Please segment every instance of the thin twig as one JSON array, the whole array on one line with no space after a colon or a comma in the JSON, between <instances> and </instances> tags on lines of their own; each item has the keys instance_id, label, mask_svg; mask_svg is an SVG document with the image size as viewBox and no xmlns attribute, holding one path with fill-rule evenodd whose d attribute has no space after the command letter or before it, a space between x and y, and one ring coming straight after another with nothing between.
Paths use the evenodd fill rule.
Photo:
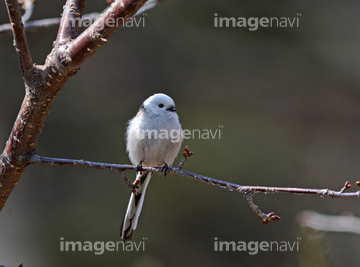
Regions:
<instances>
[{"instance_id":1,"label":"thin twig","mask_svg":"<svg viewBox=\"0 0 360 267\"><path fill-rule=\"evenodd\" d=\"M23 77L26 84L28 81L28 77L27 72L33 68L33 64L30 53L29 48L24 29L24 26L22 21L20 7L17 0L5 0L10 21L13 33L15 50L18 54L20 64L22 71Z\"/></svg>"},{"instance_id":2,"label":"thin twig","mask_svg":"<svg viewBox=\"0 0 360 267\"><path fill-rule=\"evenodd\" d=\"M150 9L154 8L161 0L150 0L144 4L138 11L135 15L136 16L141 14Z\"/></svg>"},{"instance_id":3,"label":"thin twig","mask_svg":"<svg viewBox=\"0 0 360 267\"><path fill-rule=\"evenodd\" d=\"M50 29L58 27L61 21L61 18L47 18L49 19L44 19L32 21L25 22L24 27L26 31L34 31L42 28L46 28ZM2 24L4 25L0 25L0 35L11 34L12 30L11 28L11 24ZM86 20L93 21L100 16L101 13L97 12L93 12L95 13L90 13L83 16L83 20Z\"/></svg>"},{"instance_id":4,"label":"thin twig","mask_svg":"<svg viewBox=\"0 0 360 267\"><path fill-rule=\"evenodd\" d=\"M22 19L24 23L28 21L31 17L33 13L34 5L33 0L24 0L24 1L23 5L22 5L25 10L25 12L22 17Z\"/></svg>"},{"instance_id":5,"label":"thin twig","mask_svg":"<svg viewBox=\"0 0 360 267\"><path fill-rule=\"evenodd\" d=\"M177 167L172 168L168 168L167 173L170 173L214 185L231 190L237 191L244 194L251 192L256 193L284 193L304 195L313 195L326 196L332 198L340 198L344 199L351 198L356 198L360 197L360 191L354 192L344 192L325 189L291 188L293 187L277 187L255 186L244 186L216 179L202 175L182 170ZM44 157L33 154L30 160L30 164L41 164L53 166L58 166L58 165L100 169L119 172L130 171L136 171L136 166L119 164L102 163L90 161ZM143 171L158 173L164 172L161 167L142 167Z\"/></svg>"},{"instance_id":6,"label":"thin twig","mask_svg":"<svg viewBox=\"0 0 360 267\"><path fill-rule=\"evenodd\" d=\"M275 212L271 212L267 214L266 214L261 211L258 206L254 204L251 193L245 193L245 196L248 203L250 207L257 215L263 219L263 223L266 225L268 225L269 221L274 220L279 220L282 219L278 216L273 213Z\"/></svg>"},{"instance_id":7,"label":"thin twig","mask_svg":"<svg viewBox=\"0 0 360 267\"><path fill-rule=\"evenodd\" d=\"M347 232L351 233L360 234L360 218L350 215L343 215L339 216L329 215L320 214L313 211L301 211L297 216L297 220L299 224L303 227L307 227L316 230L320 231L341 232Z\"/></svg>"},{"instance_id":8,"label":"thin twig","mask_svg":"<svg viewBox=\"0 0 360 267\"><path fill-rule=\"evenodd\" d=\"M117 0L109 6L95 22L81 33L80 35L66 46L60 47L57 52L61 64L65 66L70 66L73 68L78 68L86 59L94 54L100 47L108 42L110 37L121 27L123 26L125 22L137 13L137 11L149 0Z\"/></svg>"},{"instance_id":9,"label":"thin twig","mask_svg":"<svg viewBox=\"0 0 360 267\"><path fill-rule=\"evenodd\" d=\"M346 191L346 190L351 188L351 183L350 185L348 181L346 181L343 187L340 191L342 193Z\"/></svg>"},{"instance_id":10,"label":"thin twig","mask_svg":"<svg viewBox=\"0 0 360 267\"><path fill-rule=\"evenodd\" d=\"M343 188L339 191L334 191L327 189L315 189L295 188L273 187L251 186L243 186L189 172L182 170L182 167L186 164L187 158L193 155L193 152L190 152L187 145L183 153L183 158L176 168L167 168L166 173L171 173L215 185L219 186L222 188L226 188L232 191L234 190L244 194L251 209L262 219L264 224L268 225L269 221L276 220L280 220L281 218L273 212L267 214L263 213L253 201L252 194L259 192L268 193L281 193L306 194L312 194L334 198L349 198L360 197L360 191L349 193L344 193L345 190L350 188L350 184L346 182ZM103 163L89 161L79 160L63 159L43 157L34 154L30 159L30 164L43 164L53 166L61 165L82 167L87 168L93 168L121 172L125 183L134 191L137 186L135 183L131 183L127 177L125 171L137 171L137 166ZM163 172L163 167L142 167L142 171L157 172Z\"/></svg>"},{"instance_id":11,"label":"thin twig","mask_svg":"<svg viewBox=\"0 0 360 267\"><path fill-rule=\"evenodd\" d=\"M60 25L61 19L62 18L48 18L46 19L37 20L31 21L24 21L24 27L26 31L35 31L41 29L49 29L56 28ZM143 5L135 15L136 16L137 16L152 8L156 6L157 0L149 0L148 2ZM93 22L100 16L101 12L92 12L94 13L90 13L83 15L82 20L83 21L89 21ZM2 35L11 34L12 32L11 24L7 23L7 24L0 25L0 36ZM88 23L84 23L80 26L89 25L89 23Z\"/></svg>"},{"instance_id":12,"label":"thin twig","mask_svg":"<svg viewBox=\"0 0 360 267\"><path fill-rule=\"evenodd\" d=\"M178 164L177 169L177 170L181 170L184 165L186 164L187 158L192 156L194 153L190 151L189 150L188 146L186 144L186 146L183 153L183 157L180 163Z\"/></svg>"}]
</instances>

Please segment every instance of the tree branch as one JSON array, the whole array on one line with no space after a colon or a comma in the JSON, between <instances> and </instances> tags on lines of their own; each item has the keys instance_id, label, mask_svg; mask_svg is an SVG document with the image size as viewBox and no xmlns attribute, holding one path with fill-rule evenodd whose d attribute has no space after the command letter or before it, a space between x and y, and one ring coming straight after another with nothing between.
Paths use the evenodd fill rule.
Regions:
<instances>
[{"instance_id":1,"label":"tree branch","mask_svg":"<svg viewBox=\"0 0 360 267\"><path fill-rule=\"evenodd\" d=\"M282 219L278 216L273 213L275 212L271 212L268 214L263 213L255 203L254 203L252 198L252 194L249 192L250 193L245 193L246 200L247 200L250 207L254 212L256 214L261 218L263 219L263 223L266 225L268 225L269 221L274 220L278 220Z\"/></svg>"},{"instance_id":2,"label":"tree branch","mask_svg":"<svg viewBox=\"0 0 360 267\"><path fill-rule=\"evenodd\" d=\"M22 21L20 7L17 0L5 0L6 5L9 17L11 28L12 26L13 37L15 49L18 54L20 64L22 71L23 76L25 83L29 83L28 82L29 77L27 72L31 70L33 66L33 64L30 53L24 29L24 25Z\"/></svg>"},{"instance_id":3,"label":"tree branch","mask_svg":"<svg viewBox=\"0 0 360 267\"><path fill-rule=\"evenodd\" d=\"M124 25L125 21L137 13L137 12L144 4L148 0L117 0L109 6L101 16L89 27L84 31L73 41L66 46L63 46L58 49L57 54L59 61L65 66L70 66L73 68L78 68L87 58L91 56L103 45L108 42L108 40L118 29Z\"/></svg>"},{"instance_id":4,"label":"tree branch","mask_svg":"<svg viewBox=\"0 0 360 267\"><path fill-rule=\"evenodd\" d=\"M61 21L61 18L47 18L49 19L45 19L30 21L24 23L24 27L26 31L34 31L42 28L46 28L50 29L51 28L55 28L59 26ZM10 34L12 33L11 24L2 24L4 25L0 25L0 35ZM93 21L99 17L101 13L97 12L93 12L95 13L89 13L83 16L83 20L86 20Z\"/></svg>"},{"instance_id":5,"label":"tree branch","mask_svg":"<svg viewBox=\"0 0 360 267\"><path fill-rule=\"evenodd\" d=\"M23 263L21 263L21 264L16 267L24 267ZM9 266L8 266L0 265L0 267L11 267Z\"/></svg>"},{"instance_id":6,"label":"tree branch","mask_svg":"<svg viewBox=\"0 0 360 267\"><path fill-rule=\"evenodd\" d=\"M43 66L33 65L31 59L25 35L22 21L19 6L16 0L5 0L8 8L9 16L14 33L14 38L15 46L17 50L24 77L26 93L23 102L4 150L0 156L0 212L5 204L7 199L28 165L31 157L35 152L37 142L52 104L57 95L61 90L70 77L74 75L82 63L91 55L96 51L98 47L90 53L87 46L98 45L105 39L107 40L121 27L107 24L104 30L98 33L94 27L88 27L93 30L87 31L72 41L57 44L48 56ZM125 1L117 1L112 5L112 9L108 9L100 18L100 24L105 21L107 17L112 17L116 19L127 18L138 11L143 3L148 0L127 0ZM83 1L78 1L72 3L77 3L80 11ZM114 9L114 13L109 12ZM75 45L71 44L76 41Z\"/></svg>"},{"instance_id":7,"label":"tree branch","mask_svg":"<svg viewBox=\"0 0 360 267\"><path fill-rule=\"evenodd\" d=\"M214 185L244 194L248 202L250 207L257 215L263 219L263 223L267 225L269 221L282 219L273 212L266 214L261 211L258 206L254 204L252 197L252 193L285 193L307 195L315 195L326 196L332 198L343 198L341 199L360 197L360 191L348 193L343 192L346 190L335 191L327 189L315 189L297 188L275 187L253 186L244 186L228 182L181 170L186 162L187 158L191 156L193 153L189 151L187 145L183 155L184 157L177 167L173 168L168 168L166 172ZM65 166L71 166L87 168L93 168L119 172L122 173L126 184L133 190L136 185L130 182L125 173L125 171L137 171L137 166L118 164L103 163L90 161L69 159L52 158L39 156L35 154L30 158L30 164L42 164L52 166L56 166L60 165ZM142 170L156 173L163 172L163 168L159 167L142 167ZM344 186L348 186L348 182L346 182Z\"/></svg>"},{"instance_id":8,"label":"tree branch","mask_svg":"<svg viewBox=\"0 0 360 267\"><path fill-rule=\"evenodd\" d=\"M33 31L44 28L50 29L51 28L55 28L59 26L61 21L61 18L47 18L49 19L45 19L30 21L24 21L24 27L26 31ZM156 6L158 2L158 0L150 0L144 4L138 11L135 15L136 16L137 16L152 8ZM99 12L92 12L94 13L89 13L82 16L82 21L94 21L99 17L101 13ZM12 32L11 24L7 23L9 24L6 24L0 25L0 35L11 34Z\"/></svg>"},{"instance_id":9,"label":"tree branch","mask_svg":"<svg viewBox=\"0 0 360 267\"><path fill-rule=\"evenodd\" d=\"M57 36L56 43L58 44L64 41L69 38L74 39L77 37L77 29L79 26L81 19L86 0L67 0L66 5L65 3L64 9Z\"/></svg>"},{"instance_id":10,"label":"tree branch","mask_svg":"<svg viewBox=\"0 0 360 267\"><path fill-rule=\"evenodd\" d=\"M34 4L34 0L24 0L22 6L25 10L25 12L22 17L22 20L24 23L30 19L33 13Z\"/></svg>"},{"instance_id":11,"label":"tree branch","mask_svg":"<svg viewBox=\"0 0 360 267\"><path fill-rule=\"evenodd\" d=\"M297 220L299 224L303 227L307 227L316 230L320 231L337 232L347 232L351 233L360 234L360 218L350 215L335 216L329 215L320 214L313 211L301 211L297 216Z\"/></svg>"},{"instance_id":12,"label":"tree branch","mask_svg":"<svg viewBox=\"0 0 360 267\"><path fill-rule=\"evenodd\" d=\"M216 179L202 175L182 170L177 167L173 168L168 168L167 173L169 173L196 180L228 189L237 191L244 194L251 193L283 193L303 195L315 195L324 196L332 198L342 198L340 199L356 198L360 198L360 191L347 193L346 192L336 191L328 189L314 189L304 188L282 187L251 186L244 186ZM34 154L30 159L30 164L40 164L52 166L69 166L100 169L110 171L122 172L127 171L136 171L137 166L121 164L104 163L84 160L68 159L45 157ZM159 167L141 167L145 171L159 173L163 172L163 168Z\"/></svg>"}]
</instances>

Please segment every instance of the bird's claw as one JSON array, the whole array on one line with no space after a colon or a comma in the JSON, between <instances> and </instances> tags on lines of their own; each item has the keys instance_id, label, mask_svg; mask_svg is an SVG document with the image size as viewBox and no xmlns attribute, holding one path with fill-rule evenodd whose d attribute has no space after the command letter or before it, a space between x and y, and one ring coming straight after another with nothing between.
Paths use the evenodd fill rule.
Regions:
<instances>
[{"instance_id":1,"label":"bird's claw","mask_svg":"<svg viewBox=\"0 0 360 267\"><path fill-rule=\"evenodd\" d=\"M164 161L164 165L161 169L161 173L162 171L165 177L166 177L167 173L170 168L169 169L168 163L167 165Z\"/></svg>"},{"instance_id":2,"label":"bird's claw","mask_svg":"<svg viewBox=\"0 0 360 267\"><path fill-rule=\"evenodd\" d=\"M139 161L141 162L137 165L135 170L137 171L135 172L141 172L142 170L142 162L144 161Z\"/></svg>"}]
</instances>

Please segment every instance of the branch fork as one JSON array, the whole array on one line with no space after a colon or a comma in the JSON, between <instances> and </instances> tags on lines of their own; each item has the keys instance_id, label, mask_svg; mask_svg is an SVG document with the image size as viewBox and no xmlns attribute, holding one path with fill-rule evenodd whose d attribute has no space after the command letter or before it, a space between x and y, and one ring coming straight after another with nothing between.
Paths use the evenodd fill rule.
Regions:
<instances>
[{"instance_id":1,"label":"branch fork","mask_svg":"<svg viewBox=\"0 0 360 267\"><path fill-rule=\"evenodd\" d=\"M147 0L117 0L90 26L78 36L78 25L71 23L71 20L82 16L86 0L67 0L64 10L54 48L47 57L44 65L33 65L21 15L21 10L17 0L5 0L14 39L15 50L18 55L25 87L25 97L4 150L0 156L0 212L4 206L6 201L25 170L30 163L30 159L36 150L36 146L47 116L50 111L51 106L56 97L70 77L76 73L82 63L96 52L99 47L106 43L113 34L120 28L123 24L112 25L104 23L109 18L119 19L133 16ZM84 162L75 162L80 166L87 164ZM97 25L104 25L100 30Z\"/></svg>"}]
</instances>

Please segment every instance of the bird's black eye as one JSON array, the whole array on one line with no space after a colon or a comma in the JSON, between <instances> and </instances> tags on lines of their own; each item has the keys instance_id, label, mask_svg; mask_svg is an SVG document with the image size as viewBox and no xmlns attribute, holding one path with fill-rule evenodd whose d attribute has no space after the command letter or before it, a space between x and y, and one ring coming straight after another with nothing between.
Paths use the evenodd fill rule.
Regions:
<instances>
[{"instance_id":1,"label":"bird's black eye","mask_svg":"<svg viewBox=\"0 0 360 267\"><path fill-rule=\"evenodd\" d=\"M160 108L163 108L164 106L163 102L162 104L161 102L159 105Z\"/></svg>"}]
</instances>

